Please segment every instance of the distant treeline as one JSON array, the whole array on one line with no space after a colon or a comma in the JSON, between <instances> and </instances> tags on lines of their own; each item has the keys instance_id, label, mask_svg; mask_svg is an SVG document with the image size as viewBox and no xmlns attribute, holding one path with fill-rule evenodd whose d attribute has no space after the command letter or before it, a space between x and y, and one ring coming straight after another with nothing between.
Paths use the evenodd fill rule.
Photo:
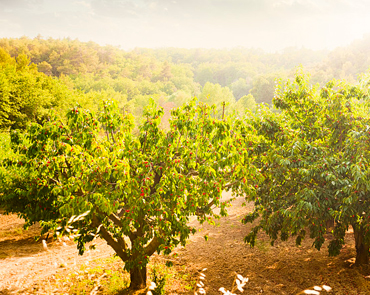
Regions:
<instances>
[{"instance_id":1,"label":"distant treeline","mask_svg":"<svg viewBox=\"0 0 370 295\"><path fill-rule=\"evenodd\" d=\"M268 53L254 49L237 48L229 50L168 48L156 49L135 49L131 51L124 51L114 46L101 46L93 42L84 42L68 39L44 39L40 36L34 39L23 37L18 39L0 38L0 129L23 128L28 121L41 121L47 117L48 109L62 110L76 104L95 110L99 107L99 101L110 98L116 99L123 111L132 112L139 121L144 105L152 98L167 109L184 103L196 95L200 101L219 104L225 100L228 104L228 111L241 111L246 108L254 110L256 103L271 103L274 91L276 79L285 79L293 76L298 66L303 66L311 75L311 81L322 84L334 78L355 81L358 74L366 71L370 65L370 36L345 48L338 48L331 52L289 48L279 53Z\"/></svg>"}]
</instances>

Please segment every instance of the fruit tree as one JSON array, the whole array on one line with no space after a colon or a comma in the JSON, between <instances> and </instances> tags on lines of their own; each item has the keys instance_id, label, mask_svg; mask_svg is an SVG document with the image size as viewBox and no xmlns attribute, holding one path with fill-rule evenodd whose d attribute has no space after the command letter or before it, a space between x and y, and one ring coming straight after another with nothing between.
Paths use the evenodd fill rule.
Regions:
<instances>
[{"instance_id":1,"label":"fruit tree","mask_svg":"<svg viewBox=\"0 0 370 295\"><path fill-rule=\"evenodd\" d=\"M194 233L195 229L188 226L189 216L196 216L201 222L210 221L225 214L228 202L221 199L222 190L231 190L237 194L248 193L249 189L244 176L255 173L247 150L243 147L249 138L250 127L237 118L216 119L215 108L193 101L172 111L169 130L160 130L159 125L163 111L152 104L145 110L143 122L135 132L130 114L122 115L114 103L105 103L100 117L78 107L68 111L66 123L54 117L42 125L32 124L25 134L12 133L13 147L18 153L17 158L5 160L0 171L0 201L8 212L17 212L30 224L39 221L45 230L54 230L58 233L70 233L75 237L80 254L84 252L86 243L97 237L102 237L125 263L125 269L130 272L132 289L140 289L146 286L146 267L151 255L157 251L168 255L178 244L184 244L190 233ZM220 214L215 214L212 208L221 207Z\"/></svg>"},{"instance_id":2,"label":"fruit tree","mask_svg":"<svg viewBox=\"0 0 370 295\"><path fill-rule=\"evenodd\" d=\"M337 255L344 244L344 237L349 225L353 227L357 251L356 264L368 263L369 258L370 226L370 124L368 90L368 80L362 80L356 85L349 85L343 82L335 81L329 82L322 88L310 86L306 75L298 74L293 82L278 85L273 102L279 112L272 112L266 108L260 108L254 124L261 138L260 142L254 146L254 153L258 154L259 177L255 178L255 193L252 197L256 204L254 211L245 217L244 222L251 222L260 217L259 222L245 238L253 246L259 230L263 230L270 236L272 243L277 239L285 240L290 236L295 236L298 246L307 233L314 241L314 246L319 250L328 236L326 232L332 232L329 245L329 255ZM328 226L334 219L333 227Z\"/></svg>"}]
</instances>

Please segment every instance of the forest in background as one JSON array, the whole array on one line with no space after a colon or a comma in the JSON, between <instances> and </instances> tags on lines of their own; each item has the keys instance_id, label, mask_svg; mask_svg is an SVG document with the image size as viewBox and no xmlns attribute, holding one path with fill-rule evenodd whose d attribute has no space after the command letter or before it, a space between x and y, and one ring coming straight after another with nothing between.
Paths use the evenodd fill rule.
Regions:
<instances>
[{"instance_id":1,"label":"forest in background","mask_svg":"<svg viewBox=\"0 0 370 295\"><path fill-rule=\"evenodd\" d=\"M0 91L2 95L0 102L0 129L23 128L30 121L42 121L50 108L62 111L77 104L95 111L103 99L116 99L122 110L133 113L138 121L141 117L143 109L151 98L167 110L183 104L195 96L201 101L220 105L223 100L228 103L228 112L247 109L254 110L257 103L271 103L274 93L276 79L286 79L294 76L298 66L302 66L311 76L311 82L323 85L333 79L339 79L354 83L358 75L366 71L370 65L370 35L347 46L330 51L315 51L306 49L288 48L278 53L267 53L257 49L235 48L230 50L165 48L153 49L137 48L131 51L124 51L114 46L101 46L93 42L84 42L68 39L44 39L39 36L33 39L25 37L17 39L6 38L0 39Z\"/></svg>"}]
</instances>

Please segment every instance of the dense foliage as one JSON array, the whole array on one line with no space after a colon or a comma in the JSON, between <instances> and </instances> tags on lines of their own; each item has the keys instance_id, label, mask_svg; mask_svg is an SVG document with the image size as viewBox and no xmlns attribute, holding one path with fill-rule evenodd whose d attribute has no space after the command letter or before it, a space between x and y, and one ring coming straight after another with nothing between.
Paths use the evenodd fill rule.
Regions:
<instances>
[{"instance_id":1,"label":"dense foliage","mask_svg":"<svg viewBox=\"0 0 370 295\"><path fill-rule=\"evenodd\" d=\"M5 133L0 133L0 151L1 149L0 157L0 161L6 158L9 158L13 156L14 155L12 150L11 148L11 144L9 134Z\"/></svg>"},{"instance_id":2,"label":"dense foliage","mask_svg":"<svg viewBox=\"0 0 370 295\"><path fill-rule=\"evenodd\" d=\"M356 264L368 263L370 235L369 231L370 221L369 183L370 179L369 158L370 129L368 80L364 79L357 85L350 85L343 82L332 81L322 88L310 86L306 75L298 74L294 82L279 85L273 102L280 112L275 114L268 109L261 109L256 117L255 126L262 140L254 148L259 158L256 164L260 169L260 177L256 178L255 185L256 190L254 211L245 217L244 222L251 222L260 217L259 221L245 239L253 246L259 230L264 230L270 237L273 242L280 237L284 242L289 236L295 236L298 246L307 233L314 241L314 245L318 250L329 237L329 255L337 255L344 244L344 238L347 228L352 225L355 235L357 255ZM332 236L325 234L332 231ZM333 219L335 224L330 228Z\"/></svg>"},{"instance_id":3,"label":"dense foliage","mask_svg":"<svg viewBox=\"0 0 370 295\"><path fill-rule=\"evenodd\" d=\"M54 82L63 88L67 87L83 98L79 104L94 110L100 101L108 99L114 99L118 101L119 107L134 114L137 123L138 123L145 107L152 98L167 111L170 107L179 106L189 101L192 97L197 96L200 101L219 105L225 100L230 103L228 110L244 111L245 108L253 108L256 100L250 94L247 105L243 99L236 105L236 101L248 94L250 89L246 86L246 81L249 77L239 78L226 87L221 87L219 82L200 84L195 77L195 71L189 63L174 63L167 59L158 58L151 52L145 52L135 51L127 52L111 46L102 47L92 42L85 43L69 39L57 40L51 39L45 40L41 38L29 39L24 37L19 39L0 39L0 47L15 60L20 55L27 56L28 63L32 62L31 67L36 70L35 64L40 73L34 75L43 77L46 75L54 77ZM73 106L67 98L57 99L69 107Z\"/></svg>"},{"instance_id":4,"label":"dense foliage","mask_svg":"<svg viewBox=\"0 0 370 295\"><path fill-rule=\"evenodd\" d=\"M47 110L60 104L67 100L66 94L66 89L61 89L57 83L51 78L37 71L37 66L28 64L31 63L25 55L19 55L16 60L8 55L4 50L0 49L0 91L1 95L0 100L0 129L6 129L10 127L15 128L24 128L31 121L36 121L41 122L47 114Z\"/></svg>"},{"instance_id":5,"label":"dense foliage","mask_svg":"<svg viewBox=\"0 0 370 295\"><path fill-rule=\"evenodd\" d=\"M40 123L47 119L50 115L50 110L53 109L57 112L64 112L73 105L77 103L82 106L94 110L98 101L106 96L101 93L90 93L87 95L79 91L71 89L62 81L48 76L38 70L36 65L31 63L29 58L24 54L19 54L16 58L10 56L7 52L0 48L0 130L17 129L25 129L30 122L36 122Z\"/></svg>"},{"instance_id":6,"label":"dense foliage","mask_svg":"<svg viewBox=\"0 0 370 295\"><path fill-rule=\"evenodd\" d=\"M174 102L176 106L182 105L184 99L188 99L194 96L213 96L203 87L208 84L221 88L228 88L235 102L245 95L252 93L257 102L271 102L275 85L274 80L277 76L287 75L292 68L300 64L310 67L319 62L326 56L326 52L316 52L308 50L287 50L281 53L268 54L258 50L240 48L231 50L181 49L172 48L162 49L137 49L127 52L112 46L100 46L93 42L81 42L77 40L66 39L60 40L50 38L46 40L40 36L34 39L24 37L19 39L0 39L0 46L13 57L17 57L21 53L26 54L39 70L47 75L61 78L68 81L74 88L79 89L87 93L91 91L110 91L118 101L133 101L132 111L138 106L136 113L141 116L143 107L147 104L150 96L160 103L168 100Z\"/></svg>"},{"instance_id":7,"label":"dense foliage","mask_svg":"<svg viewBox=\"0 0 370 295\"><path fill-rule=\"evenodd\" d=\"M60 234L73 234L81 254L85 251L85 244L99 237L103 237L125 263L125 267L131 274L132 288L144 287L146 279L146 265L155 251L169 254L176 245L183 244L194 230L188 226L189 217L195 215L202 223L219 217L212 209L220 206L220 215L225 215L227 203L220 200L222 190L230 189L255 203L254 211L246 216L243 222L258 222L245 239L254 246L259 231L264 230L273 241L295 236L298 246L307 235L314 239L313 245L318 249L329 239L329 255L337 255L343 246L346 230L352 225L356 242L357 264L368 263L370 242L369 189L370 177L369 162L370 124L368 90L369 80L365 78L353 85L334 80L326 83L332 77L354 79L355 75L367 65L366 39L345 49L336 49L323 60L325 53L303 50L287 50L281 53L267 54L257 50L138 49L128 52L109 46L102 47L92 42L84 43L71 39L56 40L39 38L0 39L0 131L1 152L0 159L0 203L7 212L16 212L26 219L28 225L41 221L44 231L53 230ZM301 61L310 66L314 81L323 85L311 86L306 75L298 74L294 80L276 85L275 79L291 77L291 68ZM273 101L276 110L258 103ZM107 99L116 99L114 103L100 103ZM349 54L351 50L357 53L356 58Z\"/></svg>"},{"instance_id":8,"label":"dense foliage","mask_svg":"<svg viewBox=\"0 0 370 295\"><path fill-rule=\"evenodd\" d=\"M66 85L71 89L81 91L78 95L83 97L79 104L94 110L100 101L113 98L118 101L120 107L134 114L137 123L150 99L153 99L166 110L174 106L180 106L196 95L200 101L218 104L225 100L230 102L228 110L235 110L241 112L246 108L253 109L256 103L272 103L276 78L294 77L292 69L301 64L311 72L313 81L322 85L333 78L356 81L356 75L366 70L370 65L368 61L368 37L345 48L341 48L330 52L288 48L278 53L266 53L261 50L238 48L230 50L202 49L180 49L176 48L156 49L137 49L127 52L112 46L100 46L93 42L84 42L68 39L43 39L40 35L37 38L31 39L24 37L17 39L0 38L0 47L14 59L25 54L33 69L32 75L45 79L40 73L36 74L34 64L39 71L49 76L58 77L60 83L56 83L62 92ZM74 106L68 100L69 93L59 94L60 101L67 107ZM30 116L20 111L20 117ZM42 84L38 81L36 89ZM38 109L37 118L41 117ZM73 97L78 94L75 90ZM88 101L85 105L82 101Z\"/></svg>"},{"instance_id":9,"label":"dense foliage","mask_svg":"<svg viewBox=\"0 0 370 295\"><path fill-rule=\"evenodd\" d=\"M123 115L114 103L106 103L99 118L90 112L75 108L69 111L66 125L55 117L42 125L32 124L24 135L17 133L12 134L13 148L19 152L17 160L6 159L1 170L0 189L4 194L0 199L7 212L18 212L30 224L39 220L46 230L73 231L81 254L85 251L84 244L99 236L106 240L125 263L125 267L131 274L131 286L136 289L146 285L146 265L154 251L168 253L178 244L183 244L194 229L188 226L189 217L195 214L201 222L207 221L212 223L214 217L219 217L212 208L221 207L220 215L225 215L227 202L220 199L223 190L231 190L238 194L250 193L244 176L255 174L248 152L244 147L249 139L249 131L243 121L231 117L217 118L214 107L193 101L182 107L172 111L170 129L166 132L158 127L163 113L162 109L152 105L144 112L145 118L136 136L132 134L132 118L129 114Z\"/></svg>"}]
</instances>

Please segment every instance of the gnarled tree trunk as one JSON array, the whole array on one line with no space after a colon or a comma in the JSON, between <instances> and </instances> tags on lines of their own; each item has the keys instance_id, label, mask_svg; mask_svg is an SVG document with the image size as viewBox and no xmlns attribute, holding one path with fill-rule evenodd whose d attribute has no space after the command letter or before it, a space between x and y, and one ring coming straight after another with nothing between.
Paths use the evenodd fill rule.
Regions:
<instances>
[{"instance_id":1,"label":"gnarled tree trunk","mask_svg":"<svg viewBox=\"0 0 370 295\"><path fill-rule=\"evenodd\" d=\"M147 266L140 268L139 267L135 267L130 270L130 278L131 280L130 285L130 289L135 290L140 290L146 288L147 272Z\"/></svg>"},{"instance_id":2,"label":"gnarled tree trunk","mask_svg":"<svg viewBox=\"0 0 370 295\"><path fill-rule=\"evenodd\" d=\"M356 260L355 264L357 265L368 264L369 262L369 244L365 242L364 235L364 231L362 227L358 225L353 225L355 239L356 255Z\"/></svg>"}]
</instances>

